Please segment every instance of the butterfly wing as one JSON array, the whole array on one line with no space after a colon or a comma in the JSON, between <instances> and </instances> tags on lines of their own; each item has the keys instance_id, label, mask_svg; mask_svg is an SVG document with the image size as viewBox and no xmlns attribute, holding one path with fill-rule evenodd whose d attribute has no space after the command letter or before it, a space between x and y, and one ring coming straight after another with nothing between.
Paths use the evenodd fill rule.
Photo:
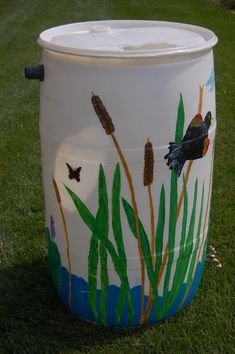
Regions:
<instances>
[{"instance_id":1,"label":"butterfly wing","mask_svg":"<svg viewBox=\"0 0 235 354\"><path fill-rule=\"evenodd\" d=\"M80 177L81 167L77 167L79 168L75 169L73 175L74 175L74 179L78 182L80 182Z\"/></svg>"},{"instance_id":2,"label":"butterfly wing","mask_svg":"<svg viewBox=\"0 0 235 354\"><path fill-rule=\"evenodd\" d=\"M74 177L74 170L66 161L67 168L68 166L69 176L67 176L71 179L75 178Z\"/></svg>"}]
</instances>

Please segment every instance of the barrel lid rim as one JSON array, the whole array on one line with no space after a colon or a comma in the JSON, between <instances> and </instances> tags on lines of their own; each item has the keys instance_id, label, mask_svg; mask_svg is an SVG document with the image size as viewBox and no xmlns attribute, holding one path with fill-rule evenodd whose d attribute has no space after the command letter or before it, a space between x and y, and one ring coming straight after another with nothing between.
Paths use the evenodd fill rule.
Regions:
<instances>
[{"instance_id":1,"label":"barrel lid rim","mask_svg":"<svg viewBox=\"0 0 235 354\"><path fill-rule=\"evenodd\" d=\"M61 53L66 54L86 57L107 58L132 59L139 58L149 58L190 54L207 51L216 45L218 39L214 32L204 27L179 22L161 21L137 20L106 20L104 21L94 21L78 22L50 28L42 32L41 33L38 38L38 43L42 48ZM135 26L138 25L145 26L142 28L147 28L153 26L157 27L169 28L177 30L187 31L204 39L204 42L194 46L182 47L182 46L166 48L131 50L112 50L83 48L71 46L65 46L57 43L53 43L52 36L56 31L67 30L69 34L73 34L72 29L79 26L82 28L88 27L93 28L97 27L100 28L126 29L133 28L139 28ZM127 28L122 26L129 26Z\"/></svg>"}]
</instances>

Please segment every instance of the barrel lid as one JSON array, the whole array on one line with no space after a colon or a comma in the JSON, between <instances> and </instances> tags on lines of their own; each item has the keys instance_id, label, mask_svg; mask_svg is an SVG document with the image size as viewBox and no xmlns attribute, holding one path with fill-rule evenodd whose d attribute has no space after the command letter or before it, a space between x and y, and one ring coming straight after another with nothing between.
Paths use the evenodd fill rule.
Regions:
<instances>
[{"instance_id":1,"label":"barrel lid","mask_svg":"<svg viewBox=\"0 0 235 354\"><path fill-rule=\"evenodd\" d=\"M38 39L39 45L48 49L59 52L82 56L128 58L165 56L203 51L213 47L217 42L217 37L213 32L205 28L197 26L179 23L156 21L124 20L114 20L112 21L102 21L82 22L55 27L47 30L41 33Z\"/></svg>"}]
</instances>

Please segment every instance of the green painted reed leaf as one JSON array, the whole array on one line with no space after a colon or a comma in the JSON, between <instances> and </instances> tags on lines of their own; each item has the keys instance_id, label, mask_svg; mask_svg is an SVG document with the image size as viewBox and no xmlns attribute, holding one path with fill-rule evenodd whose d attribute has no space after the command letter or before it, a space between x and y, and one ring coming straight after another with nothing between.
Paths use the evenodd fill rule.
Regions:
<instances>
[{"instance_id":1,"label":"green painted reed leaf","mask_svg":"<svg viewBox=\"0 0 235 354\"><path fill-rule=\"evenodd\" d=\"M176 172L172 170L171 177L170 203L169 223L168 240L169 253L168 260L164 282L163 299L163 304L162 309L164 309L164 305L166 301L168 296L169 284L171 273L172 264L174 256L175 234L177 220L176 217L178 197L178 178ZM177 118L175 134L175 142L180 143L183 137L185 118L183 99L182 94L180 94L180 98L178 106Z\"/></svg>"},{"instance_id":2,"label":"green painted reed leaf","mask_svg":"<svg viewBox=\"0 0 235 354\"><path fill-rule=\"evenodd\" d=\"M130 204L123 198L122 197L122 202L126 215L129 226L135 238L137 238L137 232L136 228L135 219L134 211Z\"/></svg>"},{"instance_id":3,"label":"green painted reed leaf","mask_svg":"<svg viewBox=\"0 0 235 354\"><path fill-rule=\"evenodd\" d=\"M126 297L126 291L125 286L122 282L120 289L120 291L116 308L115 319L117 325L121 320L121 318Z\"/></svg>"},{"instance_id":4,"label":"green painted reed leaf","mask_svg":"<svg viewBox=\"0 0 235 354\"><path fill-rule=\"evenodd\" d=\"M120 211L120 201L121 181L120 170L120 166L121 165L117 164L116 167L114 174L113 182L112 195L112 224L114 236L117 246L119 257L123 265L123 269L126 269L127 263L126 255L125 250L123 239Z\"/></svg>"},{"instance_id":5,"label":"green painted reed leaf","mask_svg":"<svg viewBox=\"0 0 235 354\"><path fill-rule=\"evenodd\" d=\"M193 206L191 214L189 227L187 239L185 247L185 254L191 254L193 247L193 239L195 223L196 213L197 196L198 192L198 179L196 179L194 190L194 193Z\"/></svg>"},{"instance_id":6,"label":"green painted reed leaf","mask_svg":"<svg viewBox=\"0 0 235 354\"><path fill-rule=\"evenodd\" d=\"M194 278L193 281L195 281L194 286L197 289L201 280L204 267L206 255L207 243L208 238L206 238L205 242L204 240L204 245L201 246L203 247L202 258L200 262L201 264L199 271L197 270L198 274L197 272L197 277L196 282ZM184 305L187 300L187 298L186 296L184 303L181 304L181 306L185 306ZM198 265L199 264L196 264L196 268ZM189 290L190 292L190 289Z\"/></svg>"},{"instance_id":7,"label":"green painted reed leaf","mask_svg":"<svg viewBox=\"0 0 235 354\"><path fill-rule=\"evenodd\" d=\"M180 143L183 137L184 126L185 118L184 106L183 101L182 94L180 94L180 98L178 108L177 119L175 135L175 141L176 143Z\"/></svg>"},{"instance_id":8,"label":"green painted reed leaf","mask_svg":"<svg viewBox=\"0 0 235 354\"><path fill-rule=\"evenodd\" d=\"M106 306L108 290L109 285L109 281L107 267L107 252L104 244L101 241L99 248L100 257L101 263L100 275L101 285L100 307L100 311L102 318L102 323L107 326L107 317Z\"/></svg>"},{"instance_id":9,"label":"green painted reed leaf","mask_svg":"<svg viewBox=\"0 0 235 354\"><path fill-rule=\"evenodd\" d=\"M139 224L140 238L141 246L145 263L146 265L148 277L152 287L152 289L156 299L158 298L157 294L158 294L156 287L156 284L154 271L152 265L151 258L151 254L150 247L147 235L143 226L139 218ZM135 223L135 219L134 210L131 205L130 205L126 199L122 198L122 201L123 205L127 218L130 228L134 236L137 238Z\"/></svg>"},{"instance_id":10,"label":"green painted reed leaf","mask_svg":"<svg viewBox=\"0 0 235 354\"><path fill-rule=\"evenodd\" d=\"M202 218L204 202L204 181L203 184L201 198L201 202L199 219L198 224L197 233L196 242L195 246L194 251L192 254L189 270L187 278L186 287L185 293L188 293L191 287L193 280L193 274L197 265L196 262L198 251L200 243L201 230ZM182 303L180 307L184 304Z\"/></svg>"},{"instance_id":11,"label":"green painted reed leaf","mask_svg":"<svg viewBox=\"0 0 235 354\"><path fill-rule=\"evenodd\" d=\"M76 194L70 189L66 186L65 187L66 189L72 199L77 210L80 216L83 220L85 224L89 227L92 232L96 231L95 230L95 227L96 221L94 217L86 206Z\"/></svg>"},{"instance_id":12,"label":"green painted reed leaf","mask_svg":"<svg viewBox=\"0 0 235 354\"><path fill-rule=\"evenodd\" d=\"M171 182L170 201L169 222L168 241L169 253L168 258L168 262L166 268L166 272L164 281L163 296L163 303L162 308L164 309L165 308L165 304L167 300L168 294L171 271L174 256L175 238L176 224L177 202L178 198L177 193L177 188L178 179L177 175L175 171L172 171L171 176Z\"/></svg>"},{"instance_id":13,"label":"green painted reed leaf","mask_svg":"<svg viewBox=\"0 0 235 354\"><path fill-rule=\"evenodd\" d=\"M98 244L99 242L97 238L96 238L93 233L90 240L90 245L88 257L88 280L89 284L88 291L89 302L94 318L95 321L98 322L98 312L96 306L96 299L97 279L97 271L99 254L98 253Z\"/></svg>"},{"instance_id":14,"label":"green painted reed leaf","mask_svg":"<svg viewBox=\"0 0 235 354\"><path fill-rule=\"evenodd\" d=\"M180 253L177 261L175 273L171 290L169 298L167 299L167 303L163 310L161 314L163 318L168 312L176 300L180 289L182 286L187 272L190 259L190 256L192 252L193 245L193 241L194 229L196 213L197 198L198 190L198 180L196 179L195 183L194 192L193 205L190 220L187 238L185 247L183 247L184 251Z\"/></svg>"},{"instance_id":15,"label":"green painted reed leaf","mask_svg":"<svg viewBox=\"0 0 235 354\"><path fill-rule=\"evenodd\" d=\"M127 295L128 305L128 323L130 324L133 322L134 312L133 300L131 295L129 283L127 275L127 262L123 238L121 222L120 207L120 202L121 180L120 167L119 162L116 166L113 179L112 196L112 224L114 236L117 247L120 262L122 263L122 282L117 306L116 311L116 321L117 325L120 322L126 297ZM123 279L126 279L124 284Z\"/></svg>"},{"instance_id":16,"label":"green painted reed leaf","mask_svg":"<svg viewBox=\"0 0 235 354\"><path fill-rule=\"evenodd\" d=\"M69 188L65 186L65 187L72 199L76 208L78 211L85 224L90 228L93 233L94 230L94 235L98 240L103 241L104 244L111 257L114 264L114 266L119 267L121 270L121 263L119 262L119 258L117 253L113 245L108 239L104 239L102 233L97 230L96 225L96 220L89 210L76 194L69 189Z\"/></svg>"},{"instance_id":17,"label":"green painted reed leaf","mask_svg":"<svg viewBox=\"0 0 235 354\"><path fill-rule=\"evenodd\" d=\"M155 240L155 251L156 257L155 270L155 274L156 280L158 276L158 272L161 266L163 255L162 256L163 246L163 241L165 222L165 192L164 185L162 185L160 196L160 200L158 212L158 220L156 229Z\"/></svg>"},{"instance_id":18,"label":"green painted reed leaf","mask_svg":"<svg viewBox=\"0 0 235 354\"><path fill-rule=\"evenodd\" d=\"M175 271L174 276L172 288L174 289L174 285L180 282L181 271L182 261L183 263L185 245L186 233L187 222L188 212L188 197L186 180L184 174L183 176L183 181L184 187L183 192L184 190L183 199L183 216L181 230L181 234L180 249Z\"/></svg>"},{"instance_id":19,"label":"green painted reed leaf","mask_svg":"<svg viewBox=\"0 0 235 354\"><path fill-rule=\"evenodd\" d=\"M184 173L183 176L183 184L184 192L183 196L184 200L183 213L182 226L181 231L181 235L180 250L184 251L185 246L186 232L187 221L188 213L188 201L187 184L186 179Z\"/></svg>"},{"instance_id":20,"label":"green painted reed leaf","mask_svg":"<svg viewBox=\"0 0 235 354\"><path fill-rule=\"evenodd\" d=\"M102 323L107 326L107 320L106 305L109 283L108 273L107 266L107 253L106 248L103 242L103 240L108 238L109 226L109 218L108 199L106 183L105 174L102 165L99 166L98 189L99 208L98 210L96 220L96 228L101 235L102 233L102 241L100 242L99 249L101 269L100 270L101 291L100 302L100 311L102 319Z\"/></svg>"},{"instance_id":21,"label":"green painted reed leaf","mask_svg":"<svg viewBox=\"0 0 235 354\"><path fill-rule=\"evenodd\" d=\"M119 276L121 284L126 290L128 302L128 324L131 325L134 315L134 310L133 301L131 295L129 283L128 278L126 273L123 269L123 264L119 257L112 243L106 238L105 238L101 229L101 225L99 221L99 229L96 224L96 219L85 205L75 193L71 191L68 187L65 186L66 189L71 198L72 199L77 210L84 222L90 229L93 233L94 238L98 241L101 241L103 245L106 249L110 255L114 265L115 270ZM101 183L103 186L103 179ZM101 212L100 215L104 215ZM104 188L100 186L101 189Z\"/></svg>"}]
</instances>

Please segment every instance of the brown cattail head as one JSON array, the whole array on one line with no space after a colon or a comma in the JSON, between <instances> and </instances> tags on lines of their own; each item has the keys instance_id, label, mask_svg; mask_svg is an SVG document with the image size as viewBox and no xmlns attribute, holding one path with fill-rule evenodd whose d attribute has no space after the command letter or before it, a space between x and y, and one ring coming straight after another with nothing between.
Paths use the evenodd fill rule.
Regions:
<instances>
[{"instance_id":1,"label":"brown cattail head","mask_svg":"<svg viewBox=\"0 0 235 354\"><path fill-rule=\"evenodd\" d=\"M153 148L151 143L149 139L148 138L146 145L145 143L145 149L144 160L145 162L144 167L144 171L143 182L144 186L148 186L152 184L153 180L154 159Z\"/></svg>"},{"instance_id":2,"label":"brown cattail head","mask_svg":"<svg viewBox=\"0 0 235 354\"><path fill-rule=\"evenodd\" d=\"M92 91L92 94L91 101L94 109L104 129L107 135L111 135L115 130L112 120L103 103L98 95L95 95Z\"/></svg>"},{"instance_id":3,"label":"brown cattail head","mask_svg":"<svg viewBox=\"0 0 235 354\"><path fill-rule=\"evenodd\" d=\"M61 200L59 190L56 182L54 178L53 177L52 175L52 179L55 192L56 196L56 197L58 204L61 204Z\"/></svg>"}]
</instances>

